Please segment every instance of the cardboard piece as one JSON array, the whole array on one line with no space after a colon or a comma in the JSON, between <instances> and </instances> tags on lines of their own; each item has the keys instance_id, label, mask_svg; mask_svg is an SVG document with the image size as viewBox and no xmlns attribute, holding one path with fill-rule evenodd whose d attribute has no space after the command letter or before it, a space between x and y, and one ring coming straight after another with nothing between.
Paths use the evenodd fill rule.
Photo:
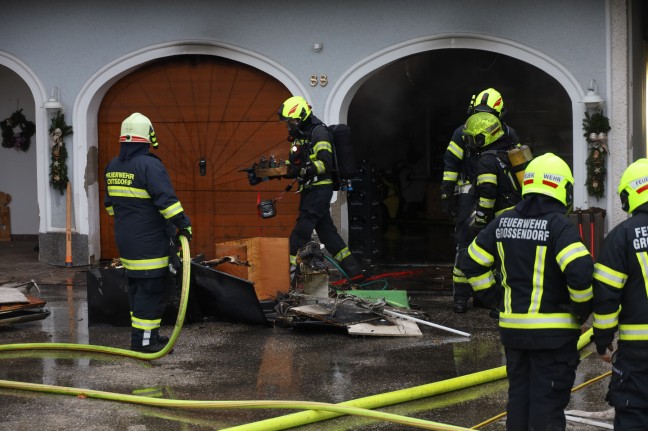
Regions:
<instances>
[{"instance_id":1,"label":"cardboard piece","mask_svg":"<svg viewBox=\"0 0 648 431\"><path fill-rule=\"evenodd\" d=\"M215 244L215 257L238 255L239 260L246 261L251 265L249 267L232 265L227 263L219 265L216 269L223 272L252 282L258 298L260 301L276 299L278 292L287 293L290 287L289 268L289 251L288 238L256 237Z\"/></svg>"},{"instance_id":2,"label":"cardboard piece","mask_svg":"<svg viewBox=\"0 0 648 431\"><path fill-rule=\"evenodd\" d=\"M401 319L385 320L361 323L350 325L347 327L349 335L380 336L411 337L422 336L422 333L416 322Z\"/></svg>"}]
</instances>

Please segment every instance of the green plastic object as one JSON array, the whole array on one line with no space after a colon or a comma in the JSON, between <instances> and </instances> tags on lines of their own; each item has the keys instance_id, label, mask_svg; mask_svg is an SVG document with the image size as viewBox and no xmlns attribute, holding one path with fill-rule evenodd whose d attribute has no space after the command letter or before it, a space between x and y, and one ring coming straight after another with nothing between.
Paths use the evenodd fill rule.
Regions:
<instances>
[{"instance_id":1,"label":"green plastic object","mask_svg":"<svg viewBox=\"0 0 648 431\"><path fill-rule=\"evenodd\" d=\"M338 293L343 293L349 295L353 295L363 299L384 299L388 305L404 308L410 308L409 304L407 291L403 290L350 290L346 291L338 291Z\"/></svg>"}]
</instances>

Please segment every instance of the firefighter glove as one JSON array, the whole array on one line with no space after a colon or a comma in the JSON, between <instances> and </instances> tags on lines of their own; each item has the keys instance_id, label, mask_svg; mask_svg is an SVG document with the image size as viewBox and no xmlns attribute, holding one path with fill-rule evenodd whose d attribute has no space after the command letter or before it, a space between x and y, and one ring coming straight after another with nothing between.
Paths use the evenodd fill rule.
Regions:
<instances>
[{"instance_id":1,"label":"firefighter glove","mask_svg":"<svg viewBox=\"0 0 648 431\"><path fill-rule=\"evenodd\" d=\"M483 212L478 210L475 212L474 223L474 227L476 230L480 230L484 228L488 223L488 218L486 214Z\"/></svg>"},{"instance_id":2,"label":"firefighter glove","mask_svg":"<svg viewBox=\"0 0 648 431\"><path fill-rule=\"evenodd\" d=\"M610 342L610 344L606 346L602 345L597 345L597 353L600 355L604 362L606 362L610 363L614 362L614 357L616 356L616 352L614 351L614 347Z\"/></svg>"},{"instance_id":3,"label":"firefighter glove","mask_svg":"<svg viewBox=\"0 0 648 431\"><path fill-rule=\"evenodd\" d=\"M607 332L603 333L594 333L592 340L595 343L598 354L603 355L605 354L607 349L613 351L612 343L614 338L613 334L610 334Z\"/></svg>"},{"instance_id":4,"label":"firefighter glove","mask_svg":"<svg viewBox=\"0 0 648 431\"><path fill-rule=\"evenodd\" d=\"M450 214L451 205L449 196L446 196L448 195L442 193L441 196L441 209L443 213L449 216Z\"/></svg>"},{"instance_id":5,"label":"firefighter glove","mask_svg":"<svg viewBox=\"0 0 648 431\"><path fill-rule=\"evenodd\" d=\"M441 186L441 202L440 206L443 213L451 218L455 218L457 215L457 203L454 195L455 187L455 183L444 181Z\"/></svg>"},{"instance_id":6,"label":"firefighter glove","mask_svg":"<svg viewBox=\"0 0 648 431\"><path fill-rule=\"evenodd\" d=\"M305 166L300 169L298 177L301 178L308 178L314 176L316 172L316 167L309 162Z\"/></svg>"},{"instance_id":7,"label":"firefighter glove","mask_svg":"<svg viewBox=\"0 0 648 431\"><path fill-rule=\"evenodd\" d=\"M190 225L189 227L183 228L179 230L178 231L174 242L179 245L181 244L180 241L180 236L184 236L189 242L191 242L192 236L192 229Z\"/></svg>"},{"instance_id":8,"label":"firefighter glove","mask_svg":"<svg viewBox=\"0 0 648 431\"><path fill-rule=\"evenodd\" d=\"M297 178L299 173L299 167L294 165L295 164L287 164L287 173L284 178L292 179Z\"/></svg>"},{"instance_id":9,"label":"firefighter glove","mask_svg":"<svg viewBox=\"0 0 648 431\"><path fill-rule=\"evenodd\" d=\"M251 170L247 170L249 184L252 186L254 186L262 182L262 179L261 179L257 177L255 172L254 169L249 169Z\"/></svg>"}]
</instances>

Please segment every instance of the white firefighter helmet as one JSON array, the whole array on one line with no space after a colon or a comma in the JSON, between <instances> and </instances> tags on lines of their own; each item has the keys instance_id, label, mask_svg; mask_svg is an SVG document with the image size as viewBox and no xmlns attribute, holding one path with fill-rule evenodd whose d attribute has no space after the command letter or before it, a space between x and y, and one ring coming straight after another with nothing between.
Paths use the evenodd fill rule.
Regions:
<instances>
[{"instance_id":1,"label":"white firefighter helmet","mask_svg":"<svg viewBox=\"0 0 648 431\"><path fill-rule=\"evenodd\" d=\"M157 138L151 122L148 118L140 113L133 113L122 122L119 142L136 143L150 143L155 148L157 148L158 144Z\"/></svg>"}]
</instances>

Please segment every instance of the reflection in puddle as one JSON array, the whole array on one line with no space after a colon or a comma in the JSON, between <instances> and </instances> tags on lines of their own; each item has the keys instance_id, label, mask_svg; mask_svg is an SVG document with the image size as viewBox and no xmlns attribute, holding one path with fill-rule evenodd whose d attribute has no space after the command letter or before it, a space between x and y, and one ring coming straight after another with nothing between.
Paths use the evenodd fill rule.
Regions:
<instances>
[{"instance_id":1,"label":"reflection in puddle","mask_svg":"<svg viewBox=\"0 0 648 431\"><path fill-rule=\"evenodd\" d=\"M266 339L262 350L256 385L258 399L280 399L294 392L294 385L299 386L301 382L299 377L297 368L293 364L294 353L292 348L273 335Z\"/></svg>"},{"instance_id":2,"label":"reflection in puddle","mask_svg":"<svg viewBox=\"0 0 648 431\"><path fill-rule=\"evenodd\" d=\"M505 365L505 358L504 349L499 340L499 338L495 339L477 338L473 337L469 340L464 342L453 343L452 348L455 367L458 376L464 375Z\"/></svg>"}]
</instances>

